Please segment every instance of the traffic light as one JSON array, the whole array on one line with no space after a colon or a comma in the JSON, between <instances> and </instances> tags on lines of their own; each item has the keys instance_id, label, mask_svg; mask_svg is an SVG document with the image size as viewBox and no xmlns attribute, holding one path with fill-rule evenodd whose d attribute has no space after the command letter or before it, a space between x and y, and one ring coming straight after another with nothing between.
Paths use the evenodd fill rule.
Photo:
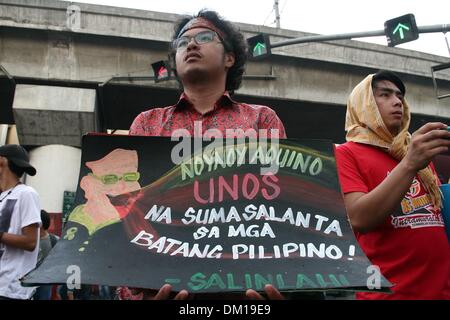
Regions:
<instances>
[{"instance_id":1,"label":"traffic light","mask_svg":"<svg viewBox=\"0 0 450 320\"><path fill-rule=\"evenodd\" d=\"M165 81L170 79L171 71L170 66L168 61L159 61L154 63L153 62L152 67L154 72L154 76L155 82Z\"/></svg>"},{"instance_id":2,"label":"traffic light","mask_svg":"<svg viewBox=\"0 0 450 320\"><path fill-rule=\"evenodd\" d=\"M392 47L397 45L403 43L415 40L419 38L419 32L416 23L415 18L413 14L408 14L386 21L384 25L385 34L388 42L388 46Z\"/></svg>"},{"instance_id":3,"label":"traffic light","mask_svg":"<svg viewBox=\"0 0 450 320\"><path fill-rule=\"evenodd\" d=\"M249 53L252 58L263 58L269 56L271 53L269 36L265 34L259 34L256 36L252 37L248 39L247 40L249 47Z\"/></svg>"}]
</instances>

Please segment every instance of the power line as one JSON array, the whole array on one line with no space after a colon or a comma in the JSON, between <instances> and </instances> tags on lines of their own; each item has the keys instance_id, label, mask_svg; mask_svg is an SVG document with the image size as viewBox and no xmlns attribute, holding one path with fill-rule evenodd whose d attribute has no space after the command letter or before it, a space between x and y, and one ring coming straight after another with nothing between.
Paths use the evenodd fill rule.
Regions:
<instances>
[{"instance_id":1,"label":"power line","mask_svg":"<svg viewBox=\"0 0 450 320\"><path fill-rule=\"evenodd\" d=\"M283 12L285 8L288 1L289 0L285 0L285 1L282 8L280 12L280 17Z\"/></svg>"},{"instance_id":2,"label":"power line","mask_svg":"<svg viewBox=\"0 0 450 320\"><path fill-rule=\"evenodd\" d=\"M272 7L272 8L268 15L264 21L265 22L261 25L264 26L266 24L266 20L267 21L274 10L274 7Z\"/></svg>"},{"instance_id":3,"label":"power line","mask_svg":"<svg viewBox=\"0 0 450 320\"><path fill-rule=\"evenodd\" d=\"M444 36L445 40L449 54L450 57L450 47L449 42L447 37L447 33L445 31Z\"/></svg>"}]
</instances>

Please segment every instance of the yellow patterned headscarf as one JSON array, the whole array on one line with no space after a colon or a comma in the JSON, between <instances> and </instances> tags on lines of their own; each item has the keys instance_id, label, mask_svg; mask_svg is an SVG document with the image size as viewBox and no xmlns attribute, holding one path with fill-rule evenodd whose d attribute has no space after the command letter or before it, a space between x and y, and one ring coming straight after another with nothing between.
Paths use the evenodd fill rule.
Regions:
<instances>
[{"instance_id":1,"label":"yellow patterned headscarf","mask_svg":"<svg viewBox=\"0 0 450 320\"><path fill-rule=\"evenodd\" d=\"M345 129L347 133L346 140L380 147L396 159L400 161L406 155L411 138L411 134L408 131L410 120L410 110L406 98L403 102L403 118L400 132L394 137L389 131L384 123L375 100L372 89L372 79L373 75L369 75L361 82L356 86L350 95L347 106ZM442 208L442 200L438 180L429 165L418 172L419 178L431 197L432 202L435 208Z\"/></svg>"}]
</instances>

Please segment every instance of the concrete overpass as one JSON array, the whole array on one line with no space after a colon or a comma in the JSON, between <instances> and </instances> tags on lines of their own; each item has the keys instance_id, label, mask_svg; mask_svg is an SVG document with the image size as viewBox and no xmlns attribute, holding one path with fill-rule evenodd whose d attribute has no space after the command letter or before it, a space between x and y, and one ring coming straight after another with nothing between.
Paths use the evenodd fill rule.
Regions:
<instances>
[{"instance_id":1,"label":"concrete overpass","mask_svg":"<svg viewBox=\"0 0 450 320\"><path fill-rule=\"evenodd\" d=\"M104 131L108 129L127 129L135 115L148 108L173 104L178 94L176 80L155 84L151 81L137 81L123 77L151 76L151 63L166 58L174 21L180 16L172 14L50 0L0 0L0 110L0 123L16 124L19 139L22 144L33 146L52 144L79 146L81 135L88 131ZM447 121L450 117L450 99L436 100L430 69L434 65L449 63L450 59L423 53L348 40L287 46L274 49L271 58L248 64L245 80L236 98L247 102L271 105L284 121L289 137L318 138L329 138L339 143L344 140L344 121L346 100L353 87L368 74L380 69L397 71L405 80L408 90L407 97L413 112L413 129L430 120ZM310 35L306 33L245 24L238 24L247 37L263 32L269 34L273 43L287 39ZM438 84L443 91L450 92L450 70L438 72Z\"/></svg>"}]
</instances>

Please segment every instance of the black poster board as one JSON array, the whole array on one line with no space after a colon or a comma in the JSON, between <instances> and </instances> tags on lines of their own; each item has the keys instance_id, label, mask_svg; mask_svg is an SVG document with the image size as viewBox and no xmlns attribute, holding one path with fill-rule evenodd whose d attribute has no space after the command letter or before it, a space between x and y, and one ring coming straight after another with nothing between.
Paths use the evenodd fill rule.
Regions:
<instances>
[{"instance_id":1,"label":"black poster board","mask_svg":"<svg viewBox=\"0 0 450 320\"><path fill-rule=\"evenodd\" d=\"M114 136L89 135L83 138L81 170L75 205L60 241L40 266L26 276L23 283L27 285L49 283L69 283L98 284L158 289L165 283L171 283L175 291L186 289L191 292L242 292L249 288L261 290L266 283L273 283L280 291L323 290L367 290L368 277L374 276L371 264L359 247L348 222L338 180L334 155L334 146L330 141L281 139L279 145L255 141L237 142L231 145L213 145L197 140L172 141L163 137ZM386 291L391 284L379 274L379 285L373 290ZM174 163L174 158L183 154L182 163Z\"/></svg>"}]
</instances>

